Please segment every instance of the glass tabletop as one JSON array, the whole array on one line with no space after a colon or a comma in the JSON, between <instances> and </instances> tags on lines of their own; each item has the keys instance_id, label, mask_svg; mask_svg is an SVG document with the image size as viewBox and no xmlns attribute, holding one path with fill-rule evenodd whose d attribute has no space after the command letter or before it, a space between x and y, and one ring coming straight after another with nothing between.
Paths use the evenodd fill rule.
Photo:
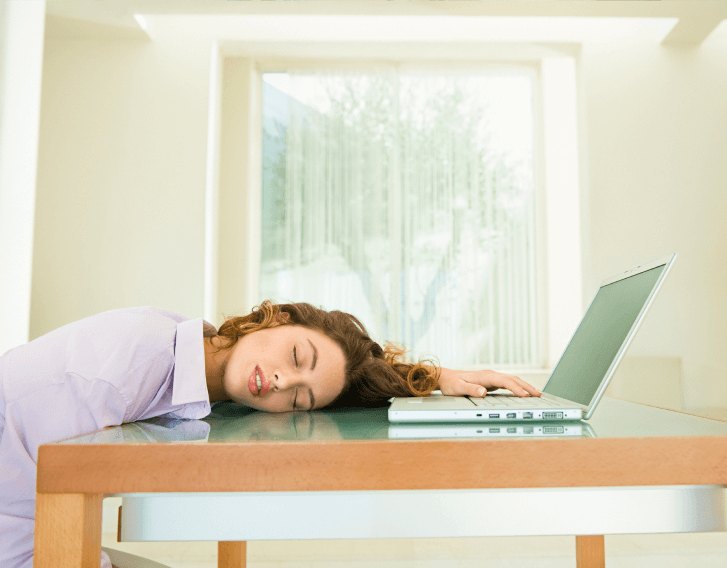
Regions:
<instances>
[{"instance_id":1,"label":"glass tabletop","mask_svg":"<svg viewBox=\"0 0 727 568\"><path fill-rule=\"evenodd\" d=\"M604 397L590 420L575 422L520 422L465 424L395 424L388 421L386 408L369 409L357 408L274 414L262 412L231 402L214 403L210 415L201 420L183 420L161 417L131 423L56 443L65 444L225 443L262 441L269 442L365 440L437 439L541 439L585 437L602 438L685 436L714 436L727 435L727 422L720 421Z\"/></svg>"}]
</instances>

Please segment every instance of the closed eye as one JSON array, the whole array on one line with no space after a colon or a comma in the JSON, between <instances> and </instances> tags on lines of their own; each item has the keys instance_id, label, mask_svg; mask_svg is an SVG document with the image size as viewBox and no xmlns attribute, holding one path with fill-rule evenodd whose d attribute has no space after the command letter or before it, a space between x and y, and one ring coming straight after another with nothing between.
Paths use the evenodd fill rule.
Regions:
<instances>
[{"instance_id":1,"label":"closed eye","mask_svg":"<svg viewBox=\"0 0 727 568\"><path fill-rule=\"evenodd\" d=\"M299 366L297 356L297 348L295 345L293 348L293 354L295 366L296 368ZM295 391L295 396L293 402L293 409L294 411L298 410L297 405L298 388L296 388Z\"/></svg>"}]
</instances>

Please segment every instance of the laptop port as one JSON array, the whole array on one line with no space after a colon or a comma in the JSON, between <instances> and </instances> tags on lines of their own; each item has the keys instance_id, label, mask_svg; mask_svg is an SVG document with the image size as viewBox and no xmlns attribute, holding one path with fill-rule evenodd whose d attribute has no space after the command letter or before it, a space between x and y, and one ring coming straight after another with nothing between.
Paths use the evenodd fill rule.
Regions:
<instances>
[{"instance_id":1,"label":"laptop port","mask_svg":"<svg viewBox=\"0 0 727 568\"><path fill-rule=\"evenodd\" d=\"M481 414L476 414L477 417L481 417L483 415Z\"/></svg>"},{"instance_id":2,"label":"laptop port","mask_svg":"<svg viewBox=\"0 0 727 568\"><path fill-rule=\"evenodd\" d=\"M509 419L515 419L516 417L516 413L507 413L506 417Z\"/></svg>"},{"instance_id":3,"label":"laptop port","mask_svg":"<svg viewBox=\"0 0 727 568\"><path fill-rule=\"evenodd\" d=\"M532 419L533 417L533 413L531 412L524 412L523 415L523 419Z\"/></svg>"},{"instance_id":4,"label":"laptop port","mask_svg":"<svg viewBox=\"0 0 727 568\"><path fill-rule=\"evenodd\" d=\"M563 419L563 412L554 412L550 411L552 412L543 412L543 419L547 420L548 419Z\"/></svg>"},{"instance_id":5,"label":"laptop port","mask_svg":"<svg viewBox=\"0 0 727 568\"><path fill-rule=\"evenodd\" d=\"M500 433L500 428L490 428L489 431L489 433Z\"/></svg>"},{"instance_id":6,"label":"laptop port","mask_svg":"<svg viewBox=\"0 0 727 568\"><path fill-rule=\"evenodd\" d=\"M495 413L493 414L489 414L489 418L499 418L500 416L500 414L499 413Z\"/></svg>"},{"instance_id":7,"label":"laptop port","mask_svg":"<svg viewBox=\"0 0 727 568\"><path fill-rule=\"evenodd\" d=\"M517 432L517 428L513 427L509 427L507 430L508 433L515 433Z\"/></svg>"}]
</instances>

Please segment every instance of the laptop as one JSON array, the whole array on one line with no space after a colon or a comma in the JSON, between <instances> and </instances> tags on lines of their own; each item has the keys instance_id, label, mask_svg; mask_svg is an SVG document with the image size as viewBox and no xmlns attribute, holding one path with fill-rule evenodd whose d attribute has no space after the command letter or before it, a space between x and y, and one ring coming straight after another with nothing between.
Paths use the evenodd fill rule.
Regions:
<instances>
[{"instance_id":1,"label":"laptop","mask_svg":"<svg viewBox=\"0 0 727 568\"><path fill-rule=\"evenodd\" d=\"M544 388L541 397L524 397L490 394L482 398L465 396L395 397L388 410L389 422L498 422L521 421L570 421L590 418L608 385L676 258L676 253L665 257L633 268L603 281L589 307Z\"/></svg>"}]
</instances>

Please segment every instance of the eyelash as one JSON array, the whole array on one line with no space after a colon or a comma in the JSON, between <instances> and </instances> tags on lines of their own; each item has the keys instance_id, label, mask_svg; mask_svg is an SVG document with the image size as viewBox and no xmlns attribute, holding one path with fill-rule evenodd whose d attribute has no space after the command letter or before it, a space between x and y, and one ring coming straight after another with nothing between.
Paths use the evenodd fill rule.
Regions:
<instances>
[{"instance_id":1,"label":"eyelash","mask_svg":"<svg viewBox=\"0 0 727 568\"><path fill-rule=\"evenodd\" d=\"M295 397L293 403L293 410L299 410L296 408L297 402L298 389L296 387L295 392ZM293 349L293 354L296 368L298 367L297 352L295 345Z\"/></svg>"}]
</instances>

